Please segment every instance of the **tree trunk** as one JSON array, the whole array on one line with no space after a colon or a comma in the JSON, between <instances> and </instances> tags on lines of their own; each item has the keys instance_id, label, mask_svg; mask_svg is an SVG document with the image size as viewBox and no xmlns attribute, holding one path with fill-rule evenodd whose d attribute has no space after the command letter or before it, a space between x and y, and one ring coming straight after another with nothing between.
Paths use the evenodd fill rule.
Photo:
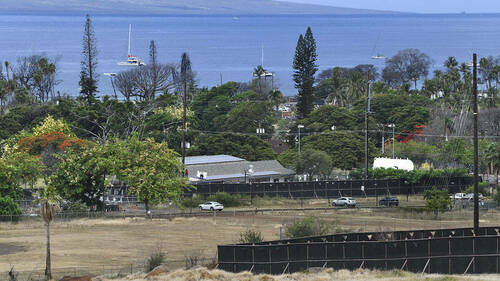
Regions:
<instances>
[{"instance_id":1,"label":"tree trunk","mask_svg":"<svg viewBox=\"0 0 500 281\"><path fill-rule=\"evenodd\" d=\"M46 223L46 261L45 276L46 280L50 280L52 279L51 268L51 263L50 244L50 224L48 223Z\"/></svg>"},{"instance_id":2,"label":"tree trunk","mask_svg":"<svg viewBox=\"0 0 500 281\"><path fill-rule=\"evenodd\" d=\"M149 203L148 200L144 200L145 207L146 211L146 215L148 218L152 218L149 207Z\"/></svg>"}]
</instances>

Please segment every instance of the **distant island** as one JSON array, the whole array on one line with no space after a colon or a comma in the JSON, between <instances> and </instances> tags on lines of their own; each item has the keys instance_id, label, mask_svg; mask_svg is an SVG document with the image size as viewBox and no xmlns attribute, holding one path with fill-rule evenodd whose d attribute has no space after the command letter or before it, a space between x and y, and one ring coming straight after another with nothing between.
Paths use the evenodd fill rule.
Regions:
<instances>
[{"instance_id":1,"label":"distant island","mask_svg":"<svg viewBox=\"0 0 500 281\"><path fill-rule=\"evenodd\" d=\"M7 14L42 14L46 13L67 14L79 14L88 13L92 14L125 15L131 15L135 14L140 15L272 15L302 14L317 15L321 14L330 15L375 14L392 14L396 12L358 9L295 3L271 0L212 0L208 1L204 0L47 0L43 1L37 0L3 0L0 9L0 13Z\"/></svg>"}]
</instances>

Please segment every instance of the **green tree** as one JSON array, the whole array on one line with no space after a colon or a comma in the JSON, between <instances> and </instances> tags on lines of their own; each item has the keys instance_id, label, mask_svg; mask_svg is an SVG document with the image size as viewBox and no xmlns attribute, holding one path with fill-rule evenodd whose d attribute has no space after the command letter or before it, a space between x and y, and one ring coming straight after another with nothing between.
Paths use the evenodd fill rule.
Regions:
<instances>
[{"instance_id":1,"label":"green tree","mask_svg":"<svg viewBox=\"0 0 500 281\"><path fill-rule=\"evenodd\" d=\"M296 168L296 172L299 174L306 174L310 177L317 175L323 177L327 177L330 173L332 169L332 161L330 157L326 152L318 150L310 149L306 149L300 153L297 163Z\"/></svg>"},{"instance_id":2,"label":"green tree","mask_svg":"<svg viewBox=\"0 0 500 281\"><path fill-rule=\"evenodd\" d=\"M115 169L115 173L119 179L125 182L129 185L129 193L137 196L137 199L145 204L147 214L149 215L150 206L170 200L175 200L184 193L184 191L188 186L186 180L183 176L184 172L184 168L179 160L179 155L171 149L169 149L167 143L158 143L151 139L140 141L136 135L125 141L116 140L116 144L114 147L116 163Z\"/></svg>"},{"instance_id":3,"label":"green tree","mask_svg":"<svg viewBox=\"0 0 500 281\"><path fill-rule=\"evenodd\" d=\"M293 65L294 70L293 79L295 83L295 87L298 91L298 96L297 109L299 118L305 118L313 110L314 94L314 76L318 68L316 64L317 57L316 48L316 43L310 27L308 27L304 36L301 34L298 39Z\"/></svg>"},{"instance_id":4,"label":"green tree","mask_svg":"<svg viewBox=\"0 0 500 281\"><path fill-rule=\"evenodd\" d=\"M95 95L97 92L97 77L98 77L96 69L98 61L97 60L97 55L98 53L96 43L96 38L92 22L90 17L87 13L85 23L83 39L83 48L82 52L83 58L81 64L80 80L79 84L81 88L80 92L83 98L90 104L95 99Z\"/></svg>"},{"instance_id":5,"label":"green tree","mask_svg":"<svg viewBox=\"0 0 500 281\"><path fill-rule=\"evenodd\" d=\"M428 161L433 162L437 153L437 147L433 146L434 145L429 145L424 142L417 142L412 140L405 143L396 142L396 147L395 149L397 158L407 158L411 160L418 166ZM388 154L392 153L391 151L387 151Z\"/></svg>"},{"instance_id":6,"label":"green tree","mask_svg":"<svg viewBox=\"0 0 500 281\"><path fill-rule=\"evenodd\" d=\"M354 112L346 108L330 105L325 105L311 112L307 118L300 120L300 124L304 125L303 133L312 132L320 132L331 131L333 125L335 130L351 130L358 127L358 121L356 116Z\"/></svg>"},{"instance_id":7,"label":"green tree","mask_svg":"<svg viewBox=\"0 0 500 281\"><path fill-rule=\"evenodd\" d=\"M361 166L364 160L364 138L360 135L356 133L346 132L335 132L325 133L309 136L302 139L302 144L304 150L309 148L326 152L332 160L332 167L346 170L350 170ZM369 142L369 158L372 160L377 150L373 144Z\"/></svg>"},{"instance_id":8,"label":"green tree","mask_svg":"<svg viewBox=\"0 0 500 281\"><path fill-rule=\"evenodd\" d=\"M441 143L438 153L438 160L442 161L446 164L451 165L457 167L461 165L467 167L469 167L472 163L473 156L472 151L467 143L464 139L454 138L448 141Z\"/></svg>"},{"instance_id":9,"label":"green tree","mask_svg":"<svg viewBox=\"0 0 500 281\"><path fill-rule=\"evenodd\" d=\"M4 197L0 196L0 221L17 221L19 220L21 215L22 215L22 211L18 205L12 198L8 197Z\"/></svg>"},{"instance_id":10,"label":"green tree","mask_svg":"<svg viewBox=\"0 0 500 281\"><path fill-rule=\"evenodd\" d=\"M290 149L280 154L277 159L280 163L282 165L286 168L294 170L296 170L298 160L299 156L297 151L293 149Z\"/></svg>"},{"instance_id":11,"label":"green tree","mask_svg":"<svg viewBox=\"0 0 500 281\"><path fill-rule=\"evenodd\" d=\"M14 200L21 200L22 190L20 183L32 183L41 176L42 171L44 170L44 166L39 158L36 158L26 153L17 151L9 151L0 157L0 197L8 197Z\"/></svg>"},{"instance_id":12,"label":"green tree","mask_svg":"<svg viewBox=\"0 0 500 281\"><path fill-rule=\"evenodd\" d=\"M202 90L195 96L191 105L191 110L195 113L196 119L200 121L195 128L206 131L218 131L223 123L225 115L235 106L233 99L237 93L238 89L235 82L229 82L220 86L211 88L210 90Z\"/></svg>"},{"instance_id":13,"label":"green tree","mask_svg":"<svg viewBox=\"0 0 500 281\"><path fill-rule=\"evenodd\" d=\"M378 124L396 124L396 129L400 132L405 131L410 132L414 131L415 126L427 124L430 121L431 117L429 106L431 105L431 101L425 97L416 95L406 96L394 93L388 93L386 94L376 94L372 96L371 103L371 111L375 112L373 116ZM364 112L364 104L358 104L355 111Z\"/></svg>"},{"instance_id":14,"label":"green tree","mask_svg":"<svg viewBox=\"0 0 500 281\"><path fill-rule=\"evenodd\" d=\"M279 107L283 100L283 94L278 90L272 90L269 95L270 101L275 108L275 111L278 111Z\"/></svg>"},{"instance_id":15,"label":"green tree","mask_svg":"<svg viewBox=\"0 0 500 281\"><path fill-rule=\"evenodd\" d=\"M52 280L51 261L50 231L50 224L54 219L56 214L59 209L59 203L62 201L60 196L57 193L56 189L50 186L48 186L39 190L39 198L38 200L41 206L40 209L40 215L42 219L45 223L46 231L46 263L45 274L46 280Z\"/></svg>"},{"instance_id":16,"label":"green tree","mask_svg":"<svg viewBox=\"0 0 500 281\"><path fill-rule=\"evenodd\" d=\"M416 89L417 87L417 81L428 75L428 72L432 62L429 56L417 49L406 49L400 51L395 55L386 61L386 65L383 71L382 76L385 81L392 86L400 86L413 81Z\"/></svg>"},{"instance_id":17,"label":"green tree","mask_svg":"<svg viewBox=\"0 0 500 281\"><path fill-rule=\"evenodd\" d=\"M211 135L201 135L192 145L192 146L188 152L189 155L209 155L226 154L245 159L249 161L270 160L276 158L271 146L269 143L254 135L246 135L227 133Z\"/></svg>"},{"instance_id":18,"label":"green tree","mask_svg":"<svg viewBox=\"0 0 500 281\"><path fill-rule=\"evenodd\" d=\"M272 110L272 104L265 102L255 102L252 101L248 102L243 102L239 103L226 114L223 125L221 127L221 131L231 131L237 133L255 133L257 128L264 128L266 134L271 134L275 131L273 125L275 121L275 117Z\"/></svg>"},{"instance_id":19,"label":"green tree","mask_svg":"<svg viewBox=\"0 0 500 281\"><path fill-rule=\"evenodd\" d=\"M109 150L110 144L104 145L93 144L76 151L72 150L68 151L61 156L61 160L57 165L57 169L51 176L49 180L51 186L55 188L62 197L72 202L81 202L90 207L96 206L99 210L103 208L103 203L99 198L104 195L109 184L109 176L112 175L113 166L118 161L114 158L113 151Z\"/></svg>"},{"instance_id":20,"label":"green tree","mask_svg":"<svg viewBox=\"0 0 500 281\"><path fill-rule=\"evenodd\" d=\"M451 202L448 191L445 189L437 189L436 187L432 187L434 188L424 191L424 198L426 201L425 205L428 210L430 210L434 211L436 217L438 216L438 212L441 211L445 211L449 209Z\"/></svg>"}]
</instances>

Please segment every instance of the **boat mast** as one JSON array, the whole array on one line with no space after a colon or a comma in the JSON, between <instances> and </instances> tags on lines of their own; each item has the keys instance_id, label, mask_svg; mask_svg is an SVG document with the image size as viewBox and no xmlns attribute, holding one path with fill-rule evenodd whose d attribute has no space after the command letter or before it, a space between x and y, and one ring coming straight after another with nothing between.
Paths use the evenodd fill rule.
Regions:
<instances>
[{"instance_id":1,"label":"boat mast","mask_svg":"<svg viewBox=\"0 0 500 281\"><path fill-rule=\"evenodd\" d=\"M132 56L131 55L131 24L129 24L128 45L128 57Z\"/></svg>"},{"instance_id":2,"label":"boat mast","mask_svg":"<svg viewBox=\"0 0 500 281\"><path fill-rule=\"evenodd\" d=\"M263 69L264 67L264 52L263 43L261 46L261 65Z\"/></svg>"}]
</instances>

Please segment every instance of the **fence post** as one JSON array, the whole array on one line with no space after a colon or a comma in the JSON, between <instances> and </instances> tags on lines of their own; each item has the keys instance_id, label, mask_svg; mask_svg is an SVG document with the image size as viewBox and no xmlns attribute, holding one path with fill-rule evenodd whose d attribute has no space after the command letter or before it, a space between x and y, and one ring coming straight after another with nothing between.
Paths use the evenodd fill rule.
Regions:
<instances>
[{"instance_id":1,"label":"fence post","mask_svg":"<svg viewBox=\"0 0 500 281\"><path fill-rule=\"evenodd\" d=\"M452 265L451 258L451 236L449 236L448 241L448 256L449 254L448 261L449 265L448 268L449 266L448 274L451 274L451 263Z\"/></svg>"},{"instance_id":2,"label":"fence post","mask_svg":"<svg viewBox=\"0 0 500 281\"><path fill-rule=\"evenodd\" d=\"M268 250L269 258L269 274L272 274L272 259L271 246L270 246L271 244L267 246Z\"/></svg>"}]
</instances>

